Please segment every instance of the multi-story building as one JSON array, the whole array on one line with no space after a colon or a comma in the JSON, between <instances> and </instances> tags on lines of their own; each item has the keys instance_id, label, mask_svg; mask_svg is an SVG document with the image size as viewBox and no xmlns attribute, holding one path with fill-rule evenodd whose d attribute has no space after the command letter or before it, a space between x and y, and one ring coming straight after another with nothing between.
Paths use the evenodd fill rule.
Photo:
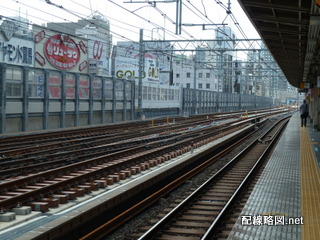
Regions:
<instances>
[{"instance_id":1,"label":"multi-story building","mask_svg":"<svg viewBox=\"0 0 320 240\"><path fill-rule=\"evenodd\" d=\"M218 27L215 32L215 41L208 42L209 49L214 51L208 53L208 59L215 59L213 64L215 69L217 73L218 85L218 92L235 92L234 88L233 71L233 66L235 43L234 41L236 37L234 33L230 27L225 26L223 27Z\"/></svg>"},{"instance_id":2,"label":"multi-story building","mask_svg":"<svg viewBox=\"0 0 320 240\"><path fill-rule=\"evenodd\" d=\"M215 71L211 68L205 65L199 64L193 59L185 59L177 60L177 59L173 61L173 83L174 85L192 89L198 89L214 91L218 91L218 86L217 79L215 79Z\"/></svg>"},{"instance_id":3,"label":"multi-story building","mask_svg":"<svg viewBox=\"0 0 320 240\"><path fill-rule=\"evenodd\" d=\"M108 56L111 54L112 46L112 36L110 32L110 24L109 20L104 17L103 15L98 12L95 12L87 18L79 20L76 22L55 22L47 23L48 29L59 32L62 32L69 35L80 35L84 37L94 37L101 40L104 40L106 49L106 52Z\"/></svg>"}]
</instances>

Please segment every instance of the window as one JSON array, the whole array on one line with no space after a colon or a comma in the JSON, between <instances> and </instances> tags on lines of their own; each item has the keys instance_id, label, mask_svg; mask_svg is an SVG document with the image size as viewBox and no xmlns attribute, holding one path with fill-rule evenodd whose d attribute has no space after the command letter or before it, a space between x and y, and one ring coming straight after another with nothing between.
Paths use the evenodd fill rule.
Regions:
<instances>
[{"instance_id":1,"label":"window","mask_svg":"<svg viewBox=\"0 0 320 240\"><path fill-rule=\"evenodd\" d=\"M147 91L148 100L151 100L152 92L152 88L154 87L148 87L148 93Z\"/></svg>"},{"instance_id":2,"label":"window","mask_svg":"<svg viewBox=\"0 0 320 240\"><path fill-rule=\"evenodd\" d=\"M131 82L127 82L125 83L126 93L126 98L127 100L131 100L131 95L132 97L131 92L131 85L132 87Z\"/></svg>"},{"instance_id":3,"label":"window","mask_svg":"<svg viewBox=\"0 0 320 240\"><path fill-rule=\"evenodd\" d=\"M190 83L188 83L187 82L186 87L190 89Z\"/></svg>"},{"instance_id":4,"label":"window","mask_svg":"<svg viewBox=\"0 0 320 240\"><path fill-rule=\"evenodd\" d=\"M198 78L202 78L203 74L204 73L198 73Z\"/></svg>"},{"instance_id":5,"label":"window","mask_svg":"<svg viewBox=\"0 0 320 240\"><path fill-rule=\"evenodd\" d=\"M179 100L180 99L179 94L179 90L174 90L174 100Z\"/></svg>"},{"instance_id":6,"label":"window","mask_svg":"<svg viewBox=\"0 0 320 240\"><path fill-rule=\"evenodd\" d=\"M210 73L206 73L206 78L210 78Z\"/></svg>"},{"instance_id":7,"label":"window","mask_svg":"<svg viewBox=\"0 0 320 240\"><path fill-rule=\"evenodd\" d=\"M160 91L160 100L166 100L165 91L166 90L161 88Z\"/></svg>"},{"instance_id":8,"label":"window","mask_svg":"<svg viewBox=\"0 0 320 240\"><path fill-rule=\"evenodd\" d=\"M79 98L82 99L88 99L89 97L89 77L82 75L80 75L79 80Z\"/></svg>"},{"instance_id":9,"label":"window","mask_svg":"<svg viewBox=\"0 0 320 240\"><path fill-rule=\"evenodd\" d=\"M199 89L202 89L202 83L199 83L198 86Z\"/></svg>"},{"instance_id":10,"label":"window","mask_svg":"<svg viewBox=\"0 0 320 240\"><path fill-rule=\"evenodd\" d=\"M22 92L23 88L22 83L22 71L21 69L13 68L7 68L6 73L6 89L7 97L22 97Z\"/></svg>"},{"instance_id":11,"label":"window","mask_svg":"<svg viewBox=\"0 0 320 240\"><path fill-rule=\"evenodd\" d=\"M156 88L156 87L152 89L152 100L159 100L159 88Z\"/></svg>"},{"instance_id":12,"label":"window","mask_svg":"<svg viewBox=\"0 0 320 240\"><path fill-rule=\"evenodd\" d=\"M42 71L30 70L28 74L28 94L30 98L43 98L44 96L44 75Z\"/></svg>"},{"instance_id":13,"label":"window","mask_svg":"<svg viewBox=\"0 0 320 240\"><path fill-rule=\"evenodd\" d=\"M105 80L105 98L109 100L112 100L113 98L113 85L112 80Z\"/></svg>"},{"instance_id":14,"label":"window","mask_svg":"<svg viewBox=\"0 0 320 240\"><path fill-rule=\"evenodd\" d=\"M49 75L49 97L53 99L61 99L61 75L59 73L55 72L50 72Z\"/></svg>"},{"instance_id":15,"label":"window","mask_svg":"<svg viewBox=\"0 0 320 240\"><path fill-rule=\"evenodd\" d=\"M187 78L190 78L191 77L191 73L189 71L186 75Z\"/></svg>"},{"instance_id":16,"label":"window","mask_svg":"<svg viewBox=\"0 0 320 240\"><path fill-rule=\"evenodd\" d=\"M71 74L66 74L65 90L66 94L66 99L75 99L75 81L76 83L75 75Z\"/></svg>"},{"instance_id":17,"label":"window","mask_svg":"<svg viewBox=\"0 0 320 240\"><path fill-rule=\"evenodd\" d=\"M169 100L174 100L174 90L173 89L169 89Z\"/></svg>"},{"instance_id":18,"label":"window","mask_svg":"<svg viewBox=\"0 0 320 240\"><path fill-rule=\"evenodd\" d=\"M178 72L176 75L176 78L180 78L180 74Z\"/></svg>"},{"instance_id":19,"label":"window","mask_svg":"<svg viewBox=\"0 0 320 240\"><path fill-rule=\"evenodd\" d=\"M142 97L143 100L147 100L147 95L148 87L147 86L143 86L142 93L143 96Z\"/></svg>"},{"instance_id":20,"label":"window","mask_svg":"<svg viewBox=\"0 0 320 240\"><path fill-rule=\"evenodd\" d=\"M116 95L116 100L123 100L124 96L123 94L124 86L123 81L116 81L116 87L115 85Z\"/></svg>"},{"instance_id":21,"label":"window","mask_svg":"<svg viewBox=\"0 0 320 240\"><path fill-rule=\"evenodd\" d=\"M206 83L206 89L210 89L210 83Z\"/></svg>"},{"instance_id":22,"label":"window","mask_svg":"<svg viewBox=\"0 0 320 240\"><path fill-rule=\"evenodd\" d=\"M92 79L93 87L93 98L96 99L101 99L102 97L102 80L99 78L94 78Z\"/></svg>"}]
</instances>

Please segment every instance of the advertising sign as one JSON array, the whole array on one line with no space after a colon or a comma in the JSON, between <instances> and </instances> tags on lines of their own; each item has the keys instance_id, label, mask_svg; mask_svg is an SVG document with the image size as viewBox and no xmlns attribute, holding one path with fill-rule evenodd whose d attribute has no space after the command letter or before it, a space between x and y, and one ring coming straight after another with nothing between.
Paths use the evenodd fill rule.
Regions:
<instances>
[{"instance_id":1,"label":"advertising sign","mask_svg":"<svg viewBox=\"0 0 320 240\"><path fill-rule=\"evenodd\" d=\"M37 97L41 98L44 97L44 81L43 76L38 76L37 79Z\"/></svg>"},{"instance_id":2,"label":"advertising sign","mask_svg":"<svg viewBox=\"0 0 320 240\"><path fill-rule=\"evenodd\" d=\"M44 45L44 52L46 57L51 64L52 65L57 68L65 70L71 69L75 67L79 62L80 58L80 51L77 45L73 39L67 35L57 34L47 39Z\"/></svg>"},{"instance_id":3,"label":"advertising sign","mask_svg":"<svg viewBox=\"0 0 320 240\"><path fill-rule=\"evenodd\" d=\"M0 28L6 38L6 40L10 40L15 32L18 30L18 26L17 25L14 21L8 20L3 20L0 26Z\"/></svg>"},{"instance_id":4,"label":"advertising sign","mask_svg":"<svg viewBox=\"0 0 320 240\"><path fill-rule=\"evenodd\" d=\"M80 79L79 82L79 97L82 99L88 99L89 97L89 79L87 78L83 79Z\"/></svg>"},{"instance_id":5,"label":"advertising sign","mask_svg":"<svg viewBox=\"0 0 320 240\"><path fill-rule=\"evenodd\" d=\"M89 71L90 74L102 76L110 76L109 69L109 60L107 54L107 42L98 38L91 36L89 36L88 44L88 48L89 66L90 66Z\"/></svg>"},{"instance_id":6,"label":"advertising sign","mask_svg":"<svg viewBox=\"0 0 320 240\"><path fill-rule=\"evenodd\" d=\"M18 29L18 28L14 22L6 20L4 20L1 25L0 30L1 30L0 39L0 62L24 66L34 66L34 43L32 39L24 38L15 37L13 36Z\"/></svg>"},{"instance_id":7,"label":"advertising sign","mask_svg":"<svg viewBox=\"0 0 320 240\"><path fill-rule=\"evenodd\" d=\"M115 68L117 78L139 79L139 43L122 42L117 44L117 52ZM150 82L159 83L159 59L155 55L145 51L144 60L144 70L142 76L143 81Z\"/></svg>"},{"instance_id":8,"label":"advertising sign","mask_svg":"<svg viewBox=\"0 0 320 240\"><path fill-rule=\"evenodd\" d=\"M66 98L69 99L74 99L75 97L75 79L73 78L68 78L67 76L66 81Z\"/></svg>"},{"instance_id":9,"label":"advertising sign","mask_svg":"<svg viewBox=\"0 0 320 240\"><path fill-rule=\"evenodd\" d=\"M81 38L59 33L43 28L39 26L33 26L34 37L35 47L35 66L37 67L49 69L64 70L70 72L88 73L88 69L89 65L88 61L87 42L86 40Z\"/></svg>"},{"instance_id":10,"label":"advertising sign","mask_svg":"<svg viewBox=\"0 0 320 240\"><path fill-rule=\"evenodd\" d=\"M59 99L61 99L61 79L59 77L51 76L50 76L48 80L49 80L49 94L50 98Z\"/></svg>"},{"instance_id":11,"label":"advertising sign","mask_svg":"<svg viewBox=\"0 0 320 240\"><path fill-rule=\"evenodd\" d=\"M34 44L32 40L29 40L21 39L13 37L8 41L6 41L1 35L0 38L0 61L3 62L10 64L20 65L25 66L33 66L34 64L34 56L33 58L34 50Z\"/></svg>"}]
</instances>

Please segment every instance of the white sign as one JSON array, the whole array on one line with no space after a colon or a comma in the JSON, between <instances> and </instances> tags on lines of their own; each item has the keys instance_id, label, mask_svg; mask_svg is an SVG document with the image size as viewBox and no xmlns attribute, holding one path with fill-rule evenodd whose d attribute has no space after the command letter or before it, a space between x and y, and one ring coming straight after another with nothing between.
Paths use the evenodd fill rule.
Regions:
<instances>
[{"instance_id":1,"label":"white sign","mask_svg":"<svg viewBox=\"0 0 320 240\"><path fill-rule=\"evenodd\" d=\"M88 71L92 74L93 74L92 70L96 72L96 75L103 76L109 76L109 61L107 55L107 42L98 38L92 37L94 36L89 36L88 45L88 51L89 65L93 67L92 68L92 69ZM94 60L96 64L95 68L94 70L93 64Z\"/></svg>"},{"instance_id":2,"label":"white sign","mask_svg":"<svg viewBox=\"0 0 320 240\"><path fill-rule=\"evenodd\" d=\"M4 35L8 41L9 40L11 39L13 35L17 30L18 29L16 24L15 23L15 22L7 20L4 20L1 25L1 30L3 31Z\"/></svg>"},{"instance_id":3,"label":"white sign","mask_svg":"<svg viewBox=\"0 0 320 240\"><path fill-rule=\"evenodd\" d=\"M97 66L97 60L95 59L89 59L89 74L94 75L98 75Z\"/></svg>"},{"instance_id":4,"label":"white sign","mask_svg":"<svg viewBox=\"0 0 320 240\"><path fill-rule=\"evenodd\" d=\"M35 67L50 69L62 69L71 72L88 73L88 62L87 43L86 39L82 38L63 34L53 31L47 29L40 26L33 25L33 31L35 46Z\"/></svg>"},{"instance_id":5,"label":"white sign","mask_svg":"<svg viewBox=\"0 0 320 240\"><path fill-rule=\"evenodd\" d=\"M115 65L115 74L116 78L139 79L139 60L140 56L139 51L139 44L130 42L122 42L117 44L117 53ZM159 75L160 71L159 64L159 59L153 54L145 52L144 57L144 67L142 77L143 81L150 82L159 83Z\"/></svg>"},{"instance_id":6,"label":"white sign","mask_svg":"<svg viewBox=\"0 0 320 240\"><path fill-rule=\"evenodd\" d=\"M0 62L4 62L10 64L20 65L27 66L34 66L34 42L31 40L22 39L14 37L13 37L8 41L1 36L0 37Z\"/></svg>"},{"instance_id":7,"label":"white sign","mask_svg":"<svg viewBox=\"0 0 320 240\"><path fill-rule=\"evenodd\" d=\"M37 84L38 82L37 89L37 97L42 97L40 98L44 97L43 91L44 85L43 76L38 76L37 79Z\"/></svg>"}]
</instances>

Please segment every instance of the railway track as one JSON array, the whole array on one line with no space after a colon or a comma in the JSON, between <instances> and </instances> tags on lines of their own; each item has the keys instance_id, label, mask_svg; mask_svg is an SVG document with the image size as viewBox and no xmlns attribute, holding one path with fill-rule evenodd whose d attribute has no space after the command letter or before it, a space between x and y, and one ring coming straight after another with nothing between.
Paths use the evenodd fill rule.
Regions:
<instances>
[{"instance_id":1,"label":"railway track","mask_svg":"<svg viewBox=\"0 0 320 240\"><path fill-rule=\"evenodd\" d=\"M45 212L52 208L56 208L61 204L71 201L99 189L104 189L116 182L129 178L133 175L186 152L190 151L190 142L194 141L195 147L198 147L251 124L254 118L231 120L220 125L210 124L213 119L202 119L192 124L182 121L182 125L162 125L140 129L130 137L118 138L118 142L112 143L105 143L102 136L83 136L79 139L75 138L68 139L55 149L36 149L28 155L28 151L0 160L0 173L7 174L12 170L12 175L8 178L3 177L0 183L0 213L10 212L12 208L19 208L23 206L31 206L33 210ZM268 112L254 117L265 118L271 113ZM21 161L22 165L17 167L14 161ZM30 166L22 161L33 161ZM42 144L52 146L50 142ZM133 129L125 133L135 132ZM8 167L1 170L7 163ZM73 144L79 148L72 148ZM6 151L16 151L11 149ZM69 141L73 143L68 145Z\"/></svg>"},{"instance_id":2,"label":"railway track","mask_svg":"<svg viewBox=\"0 0 320 240\"><path fill-rule=\"evenodd\" d=\"M211 127L209 123L214 123L212 119L207 119L203 120L198 118L196 123L195 120L184 122L179 124L163 125L152 128L131 129L116 134L113 132L107 134L88 136L84 137L82 134L80 138L74 138L62 140L57 142L56 139L52 139L52 142L45 142L40 145L34 140L34 136L31 136L34 142L33 146L26 145L22 148L21 145L24 141L17 146L10 149L0 148L0 180L28 174L47 170L90 159L91 158L109 154L152 142L163 140L174 135L178 135L191 130L196 124L197 128L206 127ZM223 117L219 116L219 119L224 119L234 117L234 113ZM220 126L235 124L239 120L235 120ZM1 147L7 146L7 143Z\"/></svg>"},{"instance_id":3,"label":"railway track","mask_svg":"<svg viewBox=\"0 0 320 240\"><path fill-rule=\"evenodd\" d=\"M207 229L209 229L212 223L217 224L224 215L228 207L235 197L234 192L240 193L239 185L244 186L243 179L247 179L248 172L253 173L252 166L257 166L257 157L268 152L267 148L269 148L275 140L276 135L272 133L274 131L279 132L280 127L266 132L263 137L258 138L227 165L198 189L193 193L189 193L190 196L172 210L167 209L168 213L165 217L159 220L152 220L159 222L138 239L199 239L206 234ZM181 177L166 187L139 204L137 204L122 215L111 220L80 239L100 239L110 233L112 229L116 228L115 223L119 224L121 217L128 218L132 215L137 214L144 206L149 205L148 201L156 201L186 180L200 172L217 159L226 153L221 153L213 157L191 172ZM207 185L214 182L211 190L204 192L203 188L209 188ZM236 143L224 151L228 152L240 143ZM239 160L245 158L247 161ZM211 238L203 238L206 239L213 239Z\"/></svg>"},{"instance_id":4,"label":"railway track","mask_svg":"<svg viewBox=\"0 0 320 240\"><path fill-rule=\"evenodd\" d=\"M73 129L48 132L31 133L27 134L24 133L19 135L13 136L0 135L0 157L4 155L3 151L7 151L16 149L29 148L33 146L39 146L47 144L66 142L77 139L86 139L97 136L105 137L138 130L144 131L150 128L150 120L146 120L144 121L136 121L114 124L85 128L87 127ZM187 118L179 116L174 117L176 125L182 125L186 124L191 126L202 122L221 120L229 118L237 118L243 114L243 110L238 112L226 113L200 115ZM263 110L247 111L248 114L279 112L279 109L261 109ZM154 126L161 127L166 127L167 119L165 118L154 119Z\"/></svg>"},{"instance_id":5,"label":"railway track","mask_svg":"<svg viewBox=\"0 0 320 240\"><path fill-rule=\"evenodd\" d=\"M0 151L0 155L8 157L2 157L0 164L0 180L2 180L20 175L26 175L31 173L35 173L87 160L97 157L109 155L118 152L122 152L142 146L151 145L157 145L161 143L160 141L167 142L187 137L191 138L195 132L188 123L187 125L168 126L165 128L153 128L148 131L133 131L130 133L123 133L116 136L101 136L89 138L66 141L61 143L53 143L40 146L8 151ZM209 121L201 121L197 126L203 128L198 130L195 135L209 131L214 131L219 128L223 129L227 126L234 124L241 121L237 119L217 126L211 125Z\"/></svg>"},{"instance_id":6,"label":"railway track","mask_svg":"<svg viewBox=\"0 0 320 240\"><path fill-rule=\"evenodd\" d=\"M197 147L202 145L219 137L229 134L234 131L247 125L249 120L237 120L229 124L218 126L213 126L196 131L192 131L160 137L155 139L151 144L145 144L145 139L143 144L116 152L94 157L90 153L85 156L77 156L81 161L70 164L67 159L68 154L65 151L63 160L50 161L50 169L46 170L48 163L43 163L33 164L29 166L16 167L3 170L6 174L13 173L23 173L25 176L19 176L3 180L0 184L0 208L3 211L17 206L26 205L30 205L35 209L40 205L44 207L42 211L46 211L51 207L56 207L62 199L74 199L85 192L90 192L100 187L106 187L107 183L111 184L134 174L152 166L160 163L170 158L184 153L189 150L191 139ZM69 163L65 166L60 166L60 162ZM38 170L42 170L41 172L37 173Z\"/></svg>"},{"instance_id":7,"label":"railway track","mask_svg":"<svg viewBox=\"0 0 320 240\"><path fill-rule=\"evenodd\" d=\"M289 120L287 119L280 122L273 128L255 141L245 149L216 174L200 187L193 192L181 203L171 210L150 229L139 238L139 240L150 239L155 239L168 240L172 239L176 240L183 239L214 239L217 235L217 226L230 206L235 202L238 196L257 170L262 161L266 159L277 137Z\"/></svg>"}]
</instances>

